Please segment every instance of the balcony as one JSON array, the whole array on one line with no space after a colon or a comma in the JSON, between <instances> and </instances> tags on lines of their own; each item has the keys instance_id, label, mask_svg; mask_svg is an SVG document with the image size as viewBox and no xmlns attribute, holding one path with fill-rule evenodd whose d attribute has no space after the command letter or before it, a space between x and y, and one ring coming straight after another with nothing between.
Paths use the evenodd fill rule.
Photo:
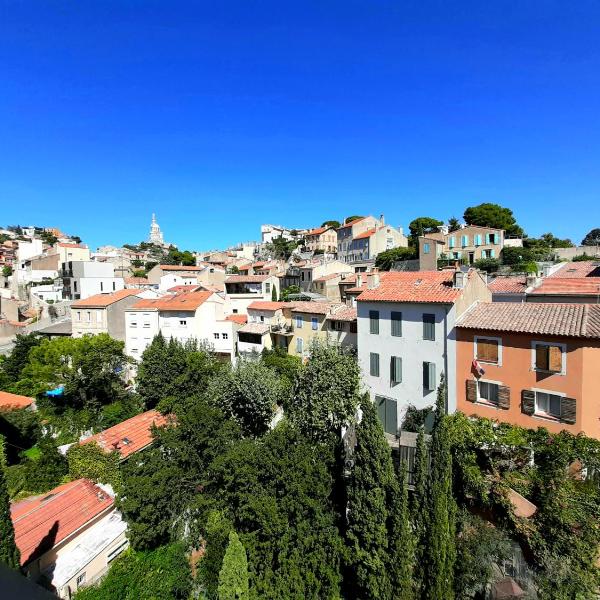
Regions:
<instances>
[{"instance_id":1,"label":"balcony","mask_svg":"<svg viewBox=\"0 0 600 600\"><path fill-rule=\"evenodd\" d=\"M274 324L270 326L270 332L274 334L288 336L292 336L294 330L292 324Z\"/></svg>"}]
</instances>

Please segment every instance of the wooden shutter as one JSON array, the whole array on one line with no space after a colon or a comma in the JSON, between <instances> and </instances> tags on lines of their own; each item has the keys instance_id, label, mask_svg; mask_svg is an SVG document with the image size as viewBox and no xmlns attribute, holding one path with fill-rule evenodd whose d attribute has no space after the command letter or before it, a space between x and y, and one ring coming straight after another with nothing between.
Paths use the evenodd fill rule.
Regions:
<instances>
[{"instance_id":1,"label":"wooden shutter","mask_svg":"<svg viewBox=\"0 0 600 600\"><path fill-rule=\"evenodd\" d=\"M562 350L560 346L549 346L549 371L560 373L562 370Z\"/></svg>"},{"instance_id":2,"label":"wooden shutter","mask_svg":"<svg viewBox=\"0 0 600 600\"><path fill-rule=\"evenodd\" d=\"M477 339L477 358L480 360L485 362L496 363L498 362L498 344L497 340L485 339Z\"/></svg>"},{"instance_id":3,"label":"wooden shutter","mask_svg":"<svg viewBox=\"0 0 600 600\"><path fill-rule=\"evenodd\" d=\"M573 398L564 397L566 398L561 398L561 421L570 424L574 424L576 421L576 400Z\"/></svg>"},{"instance_id":4,"label":"wooden shutter","mask_svg":"<svg viewBox=\"0 0 600 600\"><path fill-rule=\"evenodd\" d=\"M548 346L542 345L536 345L536 368L542 370L548 370L549 362L549 351Z\"/></svg>"},{"instance_id":5,"label":"wooden shutter","mask_svg":"<svg viewBox=\"0 0 600 600\"><path fill-rule=\"evenodd\" d=\"M535 393L531 390L522 390L521 397L521 409L523 413L529 415L533 415L535 411Z\"/></svg>"},{"instance_id":6,"label":"wooden shutter","mask_svg":"<svg viewBox=\"0 0 600 600\"><path fill-rule=\"evenodd\" d=\"M466 401L474 403L477 399L477 381L468 379L470 380L466 380Z\"/></svg>"},{"instance_id":7,"label":"wooden shutter","mask_svg":"<svg viewBox=\"0 0 600 600\"><path fill-rule=\"evenodd\" d=\"M509 409L510 405L510 387L501 385L498 388L498 404L499 408L505 409Z\"/></svg>"}]
</instances>

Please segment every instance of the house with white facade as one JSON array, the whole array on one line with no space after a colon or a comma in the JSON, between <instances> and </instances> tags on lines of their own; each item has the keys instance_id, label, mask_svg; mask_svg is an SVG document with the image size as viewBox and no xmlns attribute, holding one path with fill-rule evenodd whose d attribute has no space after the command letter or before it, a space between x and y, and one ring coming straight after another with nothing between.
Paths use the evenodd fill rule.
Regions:
<instances>
[{"instance_id":1,"label":"house with white facade","mask_svg":"<svg viewBox=\"0 0 600 600\"><path fill-rule=\"evenodd\" d=\"M270 301L273 297L273 289L278 299L280 292L280 282L278 276L266 275L233 275L229 276L225 279L226 303L226 309L228 314L247 314L247 310L249 305L258 300Z\"/></svg>"},{"instance_id":2,"label":"house with white facade","mask_svg":"<svg viewBox=\"0 0 600 600\"><path fill-rule=\"evenodd\" d=\"M289 303L260 300L251 303L247 308L248 318L247 323L242 326L237 332L238 340L238 354L245 354L255 352L262 352L263 349L271 349L273 346L273 339L272 332L275 331L285 330L286 323L283 313L283 309L290 306Z\"/></svg>"},{"instance_id":3,"label":"house with white facade","mask_svg":"<svg viewBox=\"0 0 600 600\"><path fill-rule=\"evenodd\" d=\"M125 285L123 277L115 277L113 264L90 261L69 261L62 263L61 275L63 282L63 299L70 300L76 300L85 299L93 295L118 291L124 289Z\"/></svg>"},{"instance_id":4,"label":"house with white facade","mask_svg":"<svg viewBox=\"0 0 600 600\"><path fill-rule=\"evenodd\" d=\"M448 389L448 413L456 411L456 337L455 326L457 318L477 302L491 301L491 294L482 275L474 270L467 271L453 270L437 271L368 273L366 285L357 299L358 323L358 357L364 381L376 404L385 432L396 435L409 405L422 409L434 406L441 375L445 376Z\"/></svg>"}]
</instances>

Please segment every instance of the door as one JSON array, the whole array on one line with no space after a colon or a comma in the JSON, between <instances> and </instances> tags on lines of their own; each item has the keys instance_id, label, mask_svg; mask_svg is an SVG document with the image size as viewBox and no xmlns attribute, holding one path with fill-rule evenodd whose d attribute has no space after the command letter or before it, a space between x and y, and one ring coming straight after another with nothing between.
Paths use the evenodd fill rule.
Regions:
<instances>
[{"instance_id":1,"label":"door","mask_svg":"<svg viewBox=\"0 0 600 600\"><path fill-rule=\"evenodd\" d=\"M468 254L469 260L469 264L472 265L475 261L475 253L473 252L469 252Z\"/></svg>"}]
</instances>

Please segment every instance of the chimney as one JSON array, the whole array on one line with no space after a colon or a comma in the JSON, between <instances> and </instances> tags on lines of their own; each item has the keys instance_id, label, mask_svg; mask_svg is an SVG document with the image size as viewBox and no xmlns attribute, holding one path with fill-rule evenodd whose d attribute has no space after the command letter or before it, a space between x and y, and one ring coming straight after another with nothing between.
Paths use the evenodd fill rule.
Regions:
<instances>
[{"instance_id":1,"label":"chimney","mask_svg":"<svg viewBox=\"0 0 600 600\"><path fill-rule=\"evenodd\" d=\"M356 278L356 287L361 287L363 282L362 273L357 273Z\"/></svg>"},{"instance_id":2,"label":"chimney","mask_svg":"<svg viewBox=\"0 0 600 600\"><path fill-rule=\"evenodd\" d=\"M541 283L542 279L536 275L538 274L530 274L526 276L526 288L537 288Z\"/></svg>"},{"instance_id":3,"label":"chimney","mask_svg":"<svg viewBox=\"0 0 600 600\"><path fill-rule=\"evenodd\" d=\"M382 213L380 216L380 222L381 226L384 226L385 224L384 214Z\"/></svg>"},{"instance_id":4,"label":"chimney","mask_svg":"<svg viewBox=\"0 0 600 600\"><path fill-rule=\"evenodd\" d=\"M367 274L367 289L375 289L379 287L380 281L380 276L378 268L374 268L371 272Z\"/></svg>"},{"instance_id":5,"label":"chimney","mask_svg":"<svg viewBox=\"0 0 600 600\"><path fill-rule=\"evenodd\" d=\"M463 289L465 285L467 274L461 270L457 270L454 274L454 287L458 289Z\"/></svg>"}]
</instances>

